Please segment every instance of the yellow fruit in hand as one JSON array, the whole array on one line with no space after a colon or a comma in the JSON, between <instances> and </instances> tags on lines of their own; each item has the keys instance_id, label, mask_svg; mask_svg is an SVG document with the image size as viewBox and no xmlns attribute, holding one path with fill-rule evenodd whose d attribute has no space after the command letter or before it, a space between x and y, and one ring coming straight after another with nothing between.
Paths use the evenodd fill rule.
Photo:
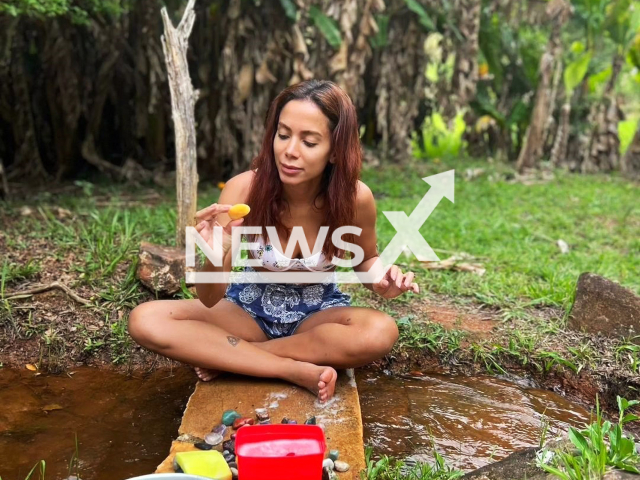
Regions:
<instances>
[{"instance_id":1,"label":"yellow fruit in hand","mask_svg":"<svg viewBox=\"0 0 640 480\"><path fill-rule=\"evenodd\" d=\"M233 220L236 220L245 217L250 211L250 207L245 204L237 204L232 206L228 212L229 217Z\"/></svg>"}]
</instances>

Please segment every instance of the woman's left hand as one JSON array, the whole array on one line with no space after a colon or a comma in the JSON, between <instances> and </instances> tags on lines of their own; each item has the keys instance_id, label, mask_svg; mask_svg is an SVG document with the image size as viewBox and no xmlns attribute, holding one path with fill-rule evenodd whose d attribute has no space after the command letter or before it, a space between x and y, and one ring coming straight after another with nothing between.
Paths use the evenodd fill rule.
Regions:
<instances>
[{"instance_id":1,"label":"woman's left hand","mask_svg":"<svg viewBox=\"0 0 640 480\"><path fill-rule=\"evenodd\" d=\"M407 291L411 291L415 293L419 293L419 288L417 283L412 283L414 276L414 272L408 272L407 274L403 274L399 267L392 265L383 278L377 283L373 283L373 291L378 294L387 299L391 299L396 297Z\"/></svg>"}]
</instances>

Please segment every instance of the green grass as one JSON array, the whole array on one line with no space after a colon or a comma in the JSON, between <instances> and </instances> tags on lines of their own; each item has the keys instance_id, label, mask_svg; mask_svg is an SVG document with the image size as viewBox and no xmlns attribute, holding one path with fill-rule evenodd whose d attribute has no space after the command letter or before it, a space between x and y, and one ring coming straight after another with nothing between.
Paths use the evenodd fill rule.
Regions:
<instances>
[{"instance_id":1,"label":"green grass","mask_svg":"<svg viewBox=\"0 0 640 480\"><path fill-rule=\"evenodd\" d=\"M420 295L405 295L386 303L383 309L391 313L401 306L409 306L431 292L447 294L462 302L473 301L500 308L505 319L528 319L530 307L545 305L569 309L579 274L588 270L616 281L640 293L640 255L640 208L637 204L638 185L610 175L581 176L556 171L554 180L530 186L505 180L514 175L511 167L482 161L459 160L442 163L419 161L404 169L394 166L364 170L362 178L377 196L379 245L382 250L396 232L382 212L402 210L409 215L430 187L420 178L456 168L456 203L443 200L419 231L443 259L451 252L468 252L487 268L484 276L461 272L424 270L414 258L400 257L396 263L415 272L423 290ZM123 185L82 183L74 194L39 193L25 202L0 203L0 217L12 218L4 237L9 251L29 260L21 262L5 259L0 266L0 320L19 336L43 335L42 325L17 320L11 302L3 298L14 286L39 274L43 268L42 259L30 259L29 250L34 243L46 242L47 255L60 260L71 258L71 270L77 273L75 287L88 284L96 293L93 301L105 320L105 331L85 335L83 349L90 355L108 347L114 363L126 362L130 345L126 327L128 311L149 296L135 278L138 249L141 241L175 246L175 193L173 189L146 189L161 196L152 206L143 200L134 205L123 204L123 195L133 200L145 192ZM531 335L512 339L512 346L481 345L473 352L479 362L497 370L498 359L509 355L523 362L535 360L543 371L560 364L575 371L592 361L589 350L558 358L537 348L535 357L525 352L533 351ZM431 349L444 341L448 355L454 355L460 347L461 336L433 329L426 332L404 329L399 343L410 347L418 345ZM203 208L218 200L219 190L215 185L201 183L197 207ZM639 371L640 353L630 344L619 348L618 360ZM484 167L485 173L471 180L465 179L465 169ZM563 255L554 242L563 238L570 246L570 253ZM193 298L185 286L174 298ZM27 204L34 212L30 215L19 215L20 207ZM58 208L67 209L72 215L60 218ZM117 318L108 318L112 311L124 312ZM358 304L358 289L354 289L354 303ZM54 345L45 341L48 353Z\"/></svg>"},{"instance_id":2,"label":"green grass","mask_svg":"<svg viewBox=\"0 0 640 480\"><path fill-rule=\"evenodd\" d=\"M634 400L630 401L618 396L617 400L619 412L619 419L617 425L603 419L598 402L596 402L596 420L581 431L570 426L568 437L572 445L549 450L543 450L538 459L538 466L555 477L565 480L588 480L603 477L606 472L615 468L640 475L640 456L637 451L633 436L625 432L625 425L639 419L636 415L626 413L627 409L640 403Z\"/></svg>"},{"instance_id":3,"label":"green grass","mask_svg":"<svg viewBox=\"0 0 640 480\"><path fill-rule=\"evenodd\" d=\"M447 465L444 458L434 450L434 459L433 463L419 463L412 466L406 465L404 461L396 459L392 457L384 456L380 459L376 461L372 459L372 449L368 446L365 450L365 456L366 468L360 475L361 480L452 480L460 478L464 475L464 472L454 469Z\"/></svg>"},{"instance_id":4,"label":"green grass","mask_svg":"<svg viewBox=\"0 0 640 480\"><path fill-rule=\"evenodd\" d=\"M438 165L416 163L412 168L404 169L389 167L366 170L362 178L377 196L379 245L382 250L396 232L382 212L401 210L409 215L429 188L421 177L456 168L455 204L444 198L420 230L432 248L452 252L465 252L479 258L487 270L484 276L448 271L420 271L419 282L430 291L472 297L483 303L504 308L519 308L542 304L568 309L572 303L575 284L580 273L590 271L618 282L636 292L640 292L640 207L638 200L638 185L611 175L582 176L556 171L554 180L530 186L506 181L508 167L494 167L484 162L457 161ZM469 181L464 179L465 168L486 167L486 174ZM560 238L570 245L569 254L562 254L555 243ZM420 267L412 262L414 271ZM439 254L442 260L448 254Z\"/></svg>"}]
</instances>

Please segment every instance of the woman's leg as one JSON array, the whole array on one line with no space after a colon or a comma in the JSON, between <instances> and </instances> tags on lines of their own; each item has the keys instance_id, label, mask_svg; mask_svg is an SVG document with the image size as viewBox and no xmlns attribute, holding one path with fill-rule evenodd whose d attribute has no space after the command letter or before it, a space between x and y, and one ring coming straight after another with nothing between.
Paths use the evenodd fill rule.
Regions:
<instances>
[{"instance_id":1,"label":"woman's leg","mask_svg":"<svg viewBox=\"0 0 640 480\"><path fill-rule=\"evenodd\" d=\"M334 369L278 356L256 347L250 342L265 341L266 337L251 317L242 308L224 299L211 308L207 308L198 300L160 300L141 304L129 314L129 332L136 342L162 355L200 367L260 377L280 378L304 387L317 394L322 402L333 396L337 375Z\"/></svg>"},{"instance_id":2,"label":"woman's leg","mask_svg":"<svg viewBox=\"0 0 640 480\"><path fill-rule=\"evenodd\" d=\"M279 356L306 362L332 366L336 368L352 368L362 366L381 358L390 352L398 337L398 330L394 320L388 315L375 309L356 307L333 307L313 314L302 323L294 335L287 337L255 343L259 348Z\"/></svg>"}]
</instances>

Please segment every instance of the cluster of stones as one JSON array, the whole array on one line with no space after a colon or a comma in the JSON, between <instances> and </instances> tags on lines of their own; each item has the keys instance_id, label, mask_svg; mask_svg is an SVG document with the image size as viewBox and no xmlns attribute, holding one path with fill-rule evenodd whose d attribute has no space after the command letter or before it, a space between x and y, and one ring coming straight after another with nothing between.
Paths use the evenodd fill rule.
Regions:
<instances>
[{"instance_id":1,"label":"cluster of stones","mask_svg":"<svg viewBox=\"0 0 640 480\"><path fill-rule=\"evenodd\" d=\"M229 427L236 431L246 425L254 425L256 422L252 417L244 417L234 410L226 410L222 416L222 423L218 425L209 433L205 435L204 440L194 443L195 447L201 450L210 450L214 448L222 448L222 455L229 466L234 480L238 479L238 467L236 462L235 449L235 433L231 433L230 439L224 440ZM324 460L323 465L323 479L335 479L336 477L334 470L338 472L345 472L349 470L349 464L343 461L338 460L339 450L330 450L329 457ZM257 424L266 425L271 423L267 408L257 408L255 411ZM310 425L317 425L321 427L324 432L325 428L323 424L317 424L315 416L307 419L303 424ZM284 417L280 424L297 424L298 421ZM178 473L184 473L174 459L173 469Z\"/></svg>"},{"instance_id":2,"label":"cluster of stones","mask_svg":"<svg viewBox=\"0 0 640 480\"><path fill-rule=\"evenodd\" d=\"M339 450L330 450L329 455L323 462L323 473L322 480L334 480L338 478L335 472L345 472L349 470L350 466L348 463L340 460L338 460L339 456Z\"/></svg>"}]
</instances>

